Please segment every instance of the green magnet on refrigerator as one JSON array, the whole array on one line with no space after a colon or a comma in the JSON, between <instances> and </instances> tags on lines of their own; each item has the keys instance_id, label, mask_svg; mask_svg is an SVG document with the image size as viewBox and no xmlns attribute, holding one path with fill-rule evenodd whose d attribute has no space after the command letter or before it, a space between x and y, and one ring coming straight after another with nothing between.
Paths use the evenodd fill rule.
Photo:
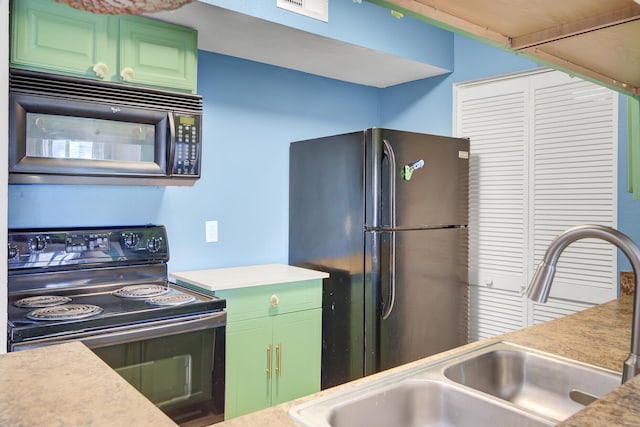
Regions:
<instances>
[{"instance_id":1,"label":"green magnet on refrigerator","mask_svg":"<svg viewBox=\"0 0 640 427\"><path fill-rule=\"evenodd\" d=\"M403 166L403 167L400 172L401 172L401 176L404 180L409 181L411 178L414 171L423 167L424 165L424 159L423 161L422 159L407 165Z\"/></svg>"}]
</instances>

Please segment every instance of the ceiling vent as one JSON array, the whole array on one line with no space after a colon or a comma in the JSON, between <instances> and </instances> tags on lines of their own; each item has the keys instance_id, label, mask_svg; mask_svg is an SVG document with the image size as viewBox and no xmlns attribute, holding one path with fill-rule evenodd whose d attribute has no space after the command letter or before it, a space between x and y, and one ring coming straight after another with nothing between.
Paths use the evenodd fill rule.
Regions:
<instances>
[{"instance_id":1,"label":"ceiling vent","mask_svg":"<svg viewBox=\"0 0 640 427\"><path fill-rule=\"evenodd\" d=\"M328 4L329 0L277 0L277 7L309 17L323 21L328 23Z\"/></svg>"}]
</instances>

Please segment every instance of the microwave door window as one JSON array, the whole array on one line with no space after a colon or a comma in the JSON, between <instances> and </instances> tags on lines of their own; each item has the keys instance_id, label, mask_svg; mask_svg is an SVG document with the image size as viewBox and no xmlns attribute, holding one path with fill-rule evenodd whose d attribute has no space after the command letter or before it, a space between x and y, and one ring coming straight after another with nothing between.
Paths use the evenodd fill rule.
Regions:
<instances>
[{"instance_id":1,"label":"microwave door window","mask_svg":"<svg viewBox=\"0 0 640 427\"><path fill-rule=\"evenodd\" d=\"M123 163L155 163L155 133L156 129L154 125L124 122L101 119L71 117L59 115L27 113L26 157L35 157L57 159L104 161Z\"/></svg>"}]
</instances>

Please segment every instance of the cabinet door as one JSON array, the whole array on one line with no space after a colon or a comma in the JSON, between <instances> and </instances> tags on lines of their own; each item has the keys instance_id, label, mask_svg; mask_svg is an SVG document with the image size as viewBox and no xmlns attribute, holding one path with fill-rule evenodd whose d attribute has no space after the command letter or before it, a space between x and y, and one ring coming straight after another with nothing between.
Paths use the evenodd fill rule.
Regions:
<instances>
[{"instance_id":1,"label":"cabinet door","mask_svg":"<svg viewBox=\"0 0 640 427\"><path fill-rule=\"evenodd\" d=\"M195 92L196 88L197 62L197 34L195 30L148 19L136 17L122 17L119 22L120 47L119 68L118 73L123 80L138 84L157 86ZM129 76L123 78L122 74ZM128 72L123 73L126 68Z\"/></svg>"},{"instance_id":2,"label":"cabinet door","mask_svg":"<svg viewBox=\"0 0 640 427\"><path fill-rule=\"evenodd\" d=\"M271 403L271 381L269 377L269 364L270 360L269 347L272 342L272 324L269 316L241 321L227 323L225 398L225 418L228 419L268 407ZM273 359L274 354L272 349L271 358Z\"/></svg>"},{"instance_id":3,"label":"cabinet door","mask_svg":"<svg viewBox=\"0 0 640 427\"><path fill-rule=\"evenodd\" d=\"M280 315L273 317L274 372L272 405L276 405L290 400L320 391L321 333L321 308L309 310Z\"/></svg>"},{"instance_id":4,"label":"cabinet door","mask_svg":"<svg viewBox=\"0 0 640 427\"><path fill-rule=\"evenodd\" d=\"M66 74L96 78L93 68L97 62L103 62L110 68L115 67L115 55L111 56L107 34L108 16L83 12L62 4L37 0L17 0L13 2L12 17L12 36L10 61L13 65L25 68L49 71L57 71Z\"/></svg>"}]
</instances>

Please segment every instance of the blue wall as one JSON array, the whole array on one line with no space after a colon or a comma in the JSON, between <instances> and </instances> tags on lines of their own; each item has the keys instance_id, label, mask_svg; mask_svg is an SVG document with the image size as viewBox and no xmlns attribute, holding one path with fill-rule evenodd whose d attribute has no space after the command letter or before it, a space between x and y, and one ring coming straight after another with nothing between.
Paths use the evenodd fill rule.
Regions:
<instances>
[{"instance_id":1,"label":"blue wall","mask_svg":"<svg viewBox=\"0 0 640 427\"><path fill-rule=\"evenodd\" d=\"M384 90L382 96L382 114L384 127L445 135L452 135L452 114L453 110L452 91L452 84L502 74L536 68L536 64L512 54L500 50L459 35L454 35L454 71L448 74L395 86Z\"/></svg>"},{"instance_id":2,"label":"blue wall","mask_svg":"<svg viewBox=\"0 0 640 427\"><path fill-rule=\"evenodd\" d=\"M199 58L201 70L198 86L205 102L206 125L203 139L207 144L203 160L207 172L193 189L167 188L158 217L171 231L172 269L243 265L274 262L286 263L288 259L288 149L291 141L362 129L379 123L379 90L220 55L202 52ZM216 218L219 222L220 243L204 243L204 221Z\"/></svg>"},{"instance_id":3,"label":"blue wall","mask_svg":"<svg viewBox=\"0 0 640 427\"><path fill-rule=\"evenodd\" d=\"M449 34L455 68L450 74L382 89L356 85L212 53L199 51L198 88L204 99L205 119L203 134L203 177L192 187L150 187L9 185L9 227L89 226L156 223L167 225L171 254L169 266L172 271L277 262L286 263L288 258L288 148L291 141L357 130L377 126L448 135L452 132L452 83L535 68L536 64L464 37ZM635 221L640 203L631 201L626 191L626 149L624 143L624 127L621 127L620 180L620 228L640 242ZM205 220L219 220L219 243L205 243ZM410 29L414 24L411 18L393 19ZM355 10L365 5L352 4ZM380 34L382 28L371 28Z\"/></svg>"},{"instance_id":4,"label":"blue wall","mask_svg":"<svg viewBox=\"0 0 640 427\"><path fill-rule=\"evenodd\" d=\"M636 244L640 245L640 227L638 219L640 216L640 201L632 199L632 195L627 191L628 187L627 148L627 105L626 96L620 95L619 104L619 130L618 155L618 229L629 236ZM632 271L631 265L625 256L618 250L618 271Z\"/></svg>"}]
</instances>

